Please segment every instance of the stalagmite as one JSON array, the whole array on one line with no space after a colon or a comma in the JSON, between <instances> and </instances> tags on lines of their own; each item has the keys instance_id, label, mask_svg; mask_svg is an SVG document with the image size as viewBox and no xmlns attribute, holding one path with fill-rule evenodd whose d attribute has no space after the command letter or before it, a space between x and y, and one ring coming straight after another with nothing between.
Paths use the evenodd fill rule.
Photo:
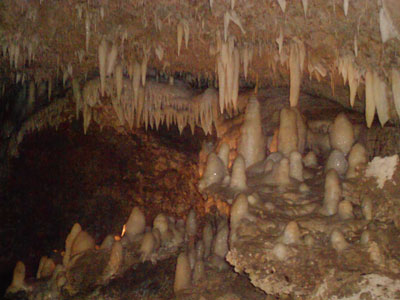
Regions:
<instances>
[{"instance_id":1,"label":"stalagmite","mask_svg":"<svg viewBox=\"0 0 400 300\"><path fill-rule=\"evenodd\" d=\"M143 237L139 251L140 255L141 253L140 260L142 262L144 262L150 259L150 257L154 250L156 241L154 236L152 232L146 232Z\"/></svg>"},{"instance_id":2,"label":"stalagmite","mask_svg":"<svg viewBox=\"0 0 400 300\"><path fill-rule=\"evenodd\" d=\"M232 167L232 173L230 183L230 188L231 188L237 191L243 191L247 189L246 176L246 168L245 161L242 155L238 154L238 155L235 160Z\"/></svg>"},{"instance_id":3,"label":"stalagmite","mask_svg":"<svg viewBox=\"0 0 400 300\"><path fill-rule=\"evenodd\" d=\"M189 236L189 241L193 240L194 243L194 239L197 233L198 224L197 223L196 213L194 209L191 209L188 215L186 222L186 231L188 238Z\"/></svg>"},{"instance_id":4,"label":"stalagmite","mask_svg":"<svg viewBox=\"0 0 400 300\"><path fill-rule=\"evenodd\" d=\"M358 143L356 143L352 148L349 154L348 159L349 166L346 174L346 178L349 179L357 177L358 174L357 169L359 166L364 165L368 162L368 157L367 152L365 148L362 144Z\"/></svg>"},{"instance_id":5,"label":"stalagmite","mask_svg":"<svg viewBox=\"0 0 400 300\"><path fill-rule=\"evenodd\" d=\"M288 248L285 244L281 243L277 243L274 247L272 251L272 252L277 259L281 261L282 261L286 260L289 254L290 253Z\"/></svg>"},{"instance_id":6,"label":"stalagmite","mask_svg":"<svg viewBox=\"0 0 400 300\"><path fill-rule=\"evenodd\" d=\"M373 73L369 70L366 72L365 79L366 98L365 103L365 114L367 127L370 128L374 119L375 111L376 108L374 96L375 92L374 91L374 77Z\"/></svg>"},{"instance_id":7,"label":"stalagmite","mask_svg":"<svg viewBox=\"0 0 400 300\"><path fill-rule=\"evenodd\" d=\"M174 289L175 294L191 287L191 270L189 261L188 257L186 253L182 253L178 256L175 274Z\"/></svg>"},{"instance_id":8,"label":"stalagmite","mask_svg":"<svg viewBox=\"0 0 400 300\"><path fill-rule=\"evenodd\" d=\"M326 172L332 169L336 170L339 176L344 176L346 173L348 169L348 163L345 156L343 152L335 149L330 154L327 160L325 168Z\"/></svg>"},{"instance_id":9,"label":"stalagmite","mask_svg":"<svg viewBox=\"0 0 400 300\"><path fill-rule=\"evenodd\" d=\"M266 142L263 133L261 124L261 120L260 105L256 97L254 96L250 98L247 106L245 116L245 120L240 130L241 131L241 135L238 147L238 153L242 155L246 163L246 168L250 167L256 163L261 161L265 158L265 154Z\"/></svg>"},{"instance_id":10,"label":"stalagmite","mask_svg":"<svg viewBox=\"0 0 400 300\"><path fill-rule=\"evenodd\" d=\"M206 278L205 268L204 263L202 260L197 260L194 267L193 274L193 281L196 285L197 284Z\"/></svg>"},{"instance_id":11,"label":"stalagmite","mask_svg":"<svg viewBox=\"0 0 400 300\"><path fill-rule=\"evenodd\" d=\"M211 224L208 222L206 222L203 229L202 235L204 246L204 258L208 258L210 256L211 252L212 243L213 239L213 230Z\"/></svg>"},{"instance_id":12,"label":"stalagmite","mask_svg":"<svg viewBox=\"0 0 400 300\"><path fill-rule=\"evenodd\" d=\"M114 242L111 249L110 257L108 261L107 265L103 272L103 279L105 280L113 278L116 275L120 268L122 264L124 255L123 252L123 247L121 242L119 241L114 241Z\"/></svg>"},{"instance_id":13,"label":"stalagmite","mask_svg":"<svg viewBox=\"0 0 400 300\"><path fill-rule=\"evenodd\" d=\"M347 117L345 113L339 113L335 119L333 124L330 127L329 137L331 146L335 149L342 151L346 155L350 150L354 142L354 135L353 126Z\"/></svg>"},{"instance_id":14,"label":"stalagmite","mask_svg":"<svg viewBox=\"0 0 400 300\"><path fill-rule=\"evenodd\" d=\"M300 242L301 233L297 223L294 221L292 221L288 223L285 228L283 234L278 240L286 245L297 244Z\"/></svg>"},{"instance_id":15,"label":"stalagmite","mask_svg":"<svg viewBox=\"0 0 400 300\"><path fill-rule=\"evenodd\" d=\"M71 258L77 254L83 253L84 252L90 249L94 249L95 247L95 242L93 238L90 234L85 231L81 231L75 238L71 247Z\"/></svg>"},{"instance_id":16,"label":"stalagmite","mask_svg":"<svg viewBox=\"0 0 400 300\"><path fill-rule=\"evenodd\" d=\"M217 233L216 234L215 239L213 243L213 254L221 258L225 258L226 255L229 249L228 246L228 242L229 228L226 222L227 221L223 221L219 224Z\"/></svg>"},{"instance_id":17,"label":"stalagmite","mask_svg":"<svg viewBox=\"0 0 400 300\"><path fill-rule=\"evenodd\" d=\"M353 208L352 203L348 200L344 200L340 202L338 206L338 214L340 219L343 220L349 220L354 218L353 212Z\"/></svg>"},{"instance_id":18,"label":"stalagmite","mask_svg":"<svg viewBox=\"0 0 400 300\"><path fill-rule=\"evenodd\" d=\"M161 235L161 239L163 243L167 242L170 237L169 236L169 227L168 220L165 214L159 213L153 221L153 229L158 229Z\"/></svg>"},{"instance_id":19,"label":"stalagmite","mask_svg":"<svg viewBox=\"0 0 400 300\"><path fill-rule=\"evenodd\" d=\"M226 169L227 170L229 166L229 158L230 148L228 144L224 142L224 143L221 144L218 154L218 156L224 164L224 165Z\"/></svg>"},{"instance_id":20,"label":"stalagmite","mask_svg":"<svg viewBox=\"0 0 400 300\"><path fill-rule=\"evenodd\" d=\"M224 179L226 174L225 172L225 168L224 164L218 156L213 152L209 154L207 161L207 165L204 173L203 176L199 182L199 190L203 190L213 184L220 183Z\"/></svg>"},{"instance_id":21,"label":"stalagmite","mask_svg":"<svg viewBox=\"0 0 400 300\"><path fill-rule=\"evenodd\" d=\"M65 244L65 253L63 259L63 264L66 268L68 265L70 260L71 252L72 245L77 236L82 230L82 229L79 223L75 223L72 228L69 234L66 239Z\"/></svg>"},{"instance_id":22,"label":"stalagmite","mask_svg":"<svg viewBox=\"0 0 400 300\"><path fill-rule=\"evenodd\" d=\"M392 71L392 91L395 107L398 116L400 119L400 72L397 70L393 68Z\"/></svg>"},{"instance_id":23,"label":"stalagmite","mask_svg":"<svg viewBox=\"0 0 400 300\"><path fill-rule=\"evenodd\" d=\"M25 266L23 262L19 261L18 261L14 269L13 273L13 277L11 285L8 287L5 294L12 293L16 293L20 291L25 291L29 288L28 287L25 282Z\"/></svg>"},{"instance_id":24,"label":"stalagmite","mask_svg":"<svg viewBox=\"0 0 400 300\"><path fill-rule=\"evenodd\" d=\"M106 236L100 246L100 249L110 249L114 243L115 240L113 235L111 234L110 234Z\"/></svg>"},{"instance_id":25,"label":"stalagmite","mask_svg":"<svg viewBox=\"0 0 400 300\"><path fill-rule=\"evenodd\" d=\"M334 229L331 234L330 239L332 247L338 252L341 252L345 250L349 247L349 245L345 239L343 233L337 229Z\"/></svg>"},{"instance_id":26,"label":"stalagmite","mask_svg":"<svg viewBox=\"0 0 400 300\"><path fill-rule=\"evenodd\" d=\"M99 65L99 69L101 85L101 96L105 97L104 96L105 90L106 70L106 66L107 54L108 50L107 47L107 43L105 39L103 38L99 46L98 53Z\"/></svg>"},{"instance_id":27,"label":"stalagmite","mask_svg":"<svg viewBox=\"0 0 400 300\"><path fill-rule=\"evenodd\" d=\"M230 221L231 236L233 235L243 219L253 219L253 216L250 215L249 210L249 203L246 195L242 193L236 197L236 198L233 203L231 208Z\"/></svg>"},{"instance_id":28,"label":"stalagmite","mask_svg":"<svg viewBox=\"0 0 400 300\"><path fill-rule=\"evenodd\" d=\"M337 173L335 169L331 169L326 173L325 184L325 189L323 202L323 206L320 211L320 213L326 216L331 216L336 214L338 209L338 204L341 198L342 191L340 181Z\"/></svg>"},{"instance_id":29,"label":"stalagmite","mask_svg":"<svg viewBox=\"0 0 400 300\"><path fill-rule=\"evenodd\" d=\"M139 207L134 207L132 210L130 215L126 224L126 233L125 233L129 239L129 240L133 241L134 237L143 233L145 229L146 223L145 216Z\"/></svg>"},{"instance_id":30,"label":"stalagmite","mask_svg":"<svg viewBox=\"0 0 400 300\"><path fill-rule=\"evenodd\" d=\"M284 156L289 157L290 153L297 150L298 142L297 128L296 119L296 113L291 109L287 108L283 108L280 113L280 121L278 139L278 151L282 153Z\"/></svg>"},{"instance_id":31,"label":"stalagmite","mask_svg":"<svg viewBox=\"0 0 400 300\"><path fill-rule=\"evenodd\" d=\"M291 152L289 157L290 163L290 177L302 182L304 181L303 174L303 170L302 157L300 153L296 151L292 151L294 152Z\"/></svg>"},{"instance_id":32,"label":"stalagmite","mask_svg":"<svg viewBox=\"0 0 400 300\"><path fill-rule=\"evenodd\" d=\"M389 119L389 106L387 97L386 92L386 85L384 81L380 79L378 74L374 71L374 101L375 103L378 116L382 128Z\"/></svg>"},{"instance_id":33,"label":"stalagmite","mask_svg":"<svg viewBox=\"0 0 400 300\"><path fill-rule=\"evenodd\" d=\"M50 277L55 269L56 266L53 260L53 259L46 257L48 256L43 256L40 260L38 270L36 276L37 279Z\"/></svg>"},{"instance_id":34,"label":"stalagmite","mask_svg":"<svg viewBox=\"0 0 400 300\"><path fill-rule=\"evenodd\" d=\"M313 151L311 151L307 153L307 154L303 159L304 166L308 168L314 168L318 167L318 161L317 157Z\"/></svg>"}]
</instances>

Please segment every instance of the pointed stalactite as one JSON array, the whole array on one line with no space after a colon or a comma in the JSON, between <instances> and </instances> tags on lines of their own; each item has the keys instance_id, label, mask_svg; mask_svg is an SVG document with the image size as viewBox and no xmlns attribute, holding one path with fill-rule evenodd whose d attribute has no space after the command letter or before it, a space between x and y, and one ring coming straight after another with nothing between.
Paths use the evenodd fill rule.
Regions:
<instances>
[{"instance_id":1,"label":"pointed stalactite","mask_svg":"<svg viewBox=\"0 0 400 300\"><path fill-rule=\"evenodd\" d=\"M348 13L349 4L349 0L343 0L343 8L345 16L347 17Z\"/></svg>"},{"instance_id":2,"label":"pointed stalactite","mask_svg":"<svg viewBox=\"0 0 400 300\"><path fill-rule=\"evenodd\" d=\"M146 54L143 58L141 66L141 78L142 86L144 87L146 84L146 78L147 70L148 58Z\"/></svg>"},{"instance_id":3,"label":"pointed stalactite","mask_svg":"<svg viewBox=\"0 0 400 300\"><path fill-rule=\"evenodd\" d=\"M396 111L399 118L400 118L400 73L398 70L394 69L392 69L392 90L393 98L395 106Z\"/></svg>"},{"instance_id":4,"label":"pointed stalactite","mask_svg":"<svg viewBox=\"0 0 400 300\"><path fill-rule=\"evenodd\" d=\"M133 70L132 83L134 95L134 99L135 107L137 107L137 103L138 101L140 84L141 76L141 67L137 61L135 61L133 65Z\"/></svg>"},{"instance_id":5,"label":"pointed stalactite","mask_svg":"<svg viewBox=\"0 0 400 300\"><path fill-rule=\"evenodd\" d=\"M380 78L377 72L374 72L374 100L376 107L378 118L382 127L386 124L385 123L389 120L389 106L386 91L386 85L384 81L380 79Z\"/></svg>"},{"instance_id":6,"label":"pointed stalactite","mask_svg":"<svg viewBox=\"0 0 400 300\"><path fill-rule=\"evenodd\" d=\"M113 44L107 58L107 70L106 75L109 76L113 73L117 58L118 54L118 49L115 43L113 43Z\"/></svg>"},{"instance_id":7,"label":"pointed stalactite","mask_svg":"<svg viewBox=\"0 0 400 300\"><path fill-rule=\"evenodd\" d=\"M101 96L104 97L105 91L106 68L107 53L108 51L107 47L107 43L105 39L103 38L99 46L98 53L99 64L99 68L101 87Z\"/></svg>"},{"instance_id":8,"label":"pointed stalactite","mask_svg":"<svg viewBox=\"0 0 400 300\"><path fill-rule=\"evenodd\" d=\"M120 63L116 65L115 72L115 82L117 94L117 100L120 101L121 101L122 90L123 86L123 69L121 64Z\"/></svg>"},{"instance_id":9,"label":"pointed stalactite","mask_svg":"<svg viewBox=\"0 0 400 300\"><path fill-rule=\"evenodd\" d=\"M299 48L296 42L291 44L290 55L290 106L295 108L298 104L299 97L300 93L301 77L301 68Z\"/></svg>"},{"instance_id":10,"label":"pointed stalactite","mask_svg":"<svg viewBox=\"0 0 400 300\"><path fill-rule=\"evenodd\" d=\"M183 26L182 22L179 22L177 26L177 41L178 51L178 55L179 57L180 53L182 43L183 35Z\"/></svg>"},{"instance_id":11,"label":"pointed stalactite","mask_svg":"<svg viewBox=\"0 0 400 300\"><path fill-rule=\"evenodd\" d=\"M92 111L90 107L86 104L84 104L83 109L84 133L86 136L87 131L91 121L92 117Z\"/></svg>"},{"instance_id":12,"label":"pointed stalactite","mask_svg":"<svg viewBox=\"0 0 400 300\"><path fill-rule=\"evenodd\" d=\"M233 52L233 65L234 63L233 72L233 78L232 97L232 101L234 109L237 110L237 104L239 89L239 77L240 65L240 61L239 52L237 48L235 48Z\"/></svg>"},{"instance_id":13,"label":"pointed stalactite","mask_svg":"<svg viewBox=\"0 0 400 300\"><path fill-rule=\"evenodd\" d=\"M304 14L305 18L307 16L308 6L308 0L302 0L303 10L304 10Z\"/></svg>"},{"instance_id":14,"label":"pointed stalactite","mask_svg":"<svg viewBox=\"0 0 400 300\"><path fill-rule=\"evenodd\" d=\"M283 13L285 13L286 7L286 0L277 0L281 9Z\"/></svg>"},{"instance_id":15,"label":"pointed stalactite","mask_svg":"<svg viewBox=\"0 0 400 300\"><path fill-rule=\"evenodd\" d=\"M79 83L77 79L75 77L72 81L72 85L73 93L76 105L76 119L79 119L79 113L82 109L82 98Z\"/></svg>"},{"instance_id":16,"label":"pointed stalactite","mask_svg":"<svg viewBox=\"0 0 400 300\"><path fill-rule=\"evenodd\" d=\"M365 77L365 91L366 89L365 114L367 127L370 128L372 124L374 118L376 106L375 107L374 92L374 77L373 73L369 70L367 70Z\"/></svg>"},{"instance_id":17,"label":"pointed stalactite","mask_svg":"<svg viewBox=\"0 0 400 300\"><path fill-rule=\"evenodd\" d=\"M219 88L219 103L220 111L222 114L225 106L225 69L222 61L222 57L219 55L218 54L217 58L218 82Z\"/></svg>"},{"instance_id":18,"label":"pointed stalactite","mask_svg":"<svg viewBox=\"0 0 400 300\"><path fill-rule=\"evenodd\" d=\"M353 62L350 62L348 65L348 69L347 74L348 72L348 77L350 92L350 103L351 107L354 107L355 99L356 96L359 83L359 74L357 68L355 67Z\"/></svg>"}]
</instances>

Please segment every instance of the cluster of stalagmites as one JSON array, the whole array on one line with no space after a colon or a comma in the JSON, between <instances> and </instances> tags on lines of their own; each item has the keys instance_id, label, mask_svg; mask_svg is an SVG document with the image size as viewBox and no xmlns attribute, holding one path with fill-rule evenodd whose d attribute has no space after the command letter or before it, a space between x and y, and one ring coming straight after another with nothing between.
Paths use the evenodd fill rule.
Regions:
<instances>
[{"instance_id":1,"label":"cluster of stalagmites","mask_svg":"<svg viewBox=\"0 0 400 300\"><path fill-rule=\"evenodd\" d=\"M159 260L167 258L178 253L174 285L173 288L175 293L179 293L204 280L206 266L219 270L227 270L229 265L224 259L228 251L228 243L229 225L226 218L220 218L217 227L213 227L209 221L206 222L199 239L198 237L198 220L194 210L190 211L185 221L181 219L177 220L162 213L158 214L153 221L152 226L146 226L145 215L138 207L134 207L123 229L121 236L108 235L100 245L96 245L94 238L77 223L74 224L65 241L65 249L62 254L51 257L43 256L40 261L36 275L36 283L28 283L25 279L25 264L20 260L15 267L12 282L5 293L9 295L24 291L33 299L45 299L48 295L52 297L69 296L88 291L96 286L105 285L115 277L122 276L124 272L134 264L150 261L154 264Z\"/></svg>"},{"instance_id":2,"label":"cluster of stalagmites","mask_svg":"<svg viewBox=\"0 0 400 300\"><path fill-rule=\"evenodd\" d=\"M332 253L338 266L333 263L329 266L334 271L342 268L341 262L343 257L350 259L354 254L366 258L365 272L382 271L383 266L394 273L400 271L400 262L385 259L385 248L379 245L379 241L365 238L370 228L375 227L369 223L374 219L374 210L371 199L351 199L343 195L343 184L360 181L368 164L368 154L364 146L358 141L359 132L344 113L339 113L333 121L307 121L296 107L284 108L280 111L280 120L279 129L275 131L275 137L265 138L261 129L260 109L257 99L253 98L249 102L241 129L237 149L232 149L225 143L219 146L219 152L210 151L205 169L198 188L205 193L218 194L232 204L230 212L230 251L226 259L238 270L248 273L253 284L268 293L295 293L299 295L309 294L320 282L316 276L303 277L310 271L325 277L315 267L326 251ZM325 177L323 197L319 197L312 189L321 176ZM271 149L275 147L279 150L266 157L267 147ZM229 161L232 152L237 154L233 162ZM254 240L258 241L253 249L248 247ZM268 220L258 217L267 214ZM314 261L314 266L308 266L310 261ZM309 252L313 254L314 258L305 254ZM324 167L319 163L325 160ZM278 143L271 147L274 141ZM353 236L359 236L357 241Z\"/></svg>"}]
</instances>

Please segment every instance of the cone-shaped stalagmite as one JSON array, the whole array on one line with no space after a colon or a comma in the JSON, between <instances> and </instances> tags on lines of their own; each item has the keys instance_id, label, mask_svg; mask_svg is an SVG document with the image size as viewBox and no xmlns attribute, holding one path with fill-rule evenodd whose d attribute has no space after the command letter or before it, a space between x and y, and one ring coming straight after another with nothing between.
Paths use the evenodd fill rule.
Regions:
<instances>
[{"instance_id":1,"label":"cone-shaped stalagmite","mask_svg":"<svg viewBox=\"0 0 400 300\"><path fill-rule=\"evenodd\" d=\"M261 119L260 106L258 100L254 96L250 98L246 111L245 116L245 120L241 128L241 136L238 148L238 153L242 155L245 161L247 168L258 162L262 161L265 157L265 138L263 134L261 123Z\"/></svg>"}]
</instances>

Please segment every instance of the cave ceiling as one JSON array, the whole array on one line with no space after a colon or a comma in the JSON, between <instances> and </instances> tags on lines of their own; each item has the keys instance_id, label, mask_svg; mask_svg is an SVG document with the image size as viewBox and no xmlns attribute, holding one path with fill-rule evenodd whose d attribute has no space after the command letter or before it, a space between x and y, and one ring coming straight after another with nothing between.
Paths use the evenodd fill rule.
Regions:
<instances>
[{"instance_id":1,"label":"cave ceiling","mask_svg":"<svg viewBox=\"0 0 400 300\"><path fill-rule=\"evenodd\" d=\"M367 77L378 78L387 92L389 118L397 122L396 107L400 114L400 99L396 103L394 82L400 82L398 53L400 26L400 3L394 0L344 0L316 0L290 1L280 0L182 1L173 0L153 1L99 1L5 0L0 3L1 80L3 86L18 81L30 80L35 82L70 81L74 78L82 82L99 76L99 54L102 42L107 43L109 52L114 51L116 64L121 67L125 79L132 74L136 61L148 68L147 75L179 76L189 83L202 82L217 86L221 79L218 74L218 61L224 44L233 45L240 57L239 87L289 86L291 79L291 61L295 47L303 48L301 67L301 90L336 100L349 108L351 93L355 99L354 109L364 112Z\"/></svg>"}]
</instances>

